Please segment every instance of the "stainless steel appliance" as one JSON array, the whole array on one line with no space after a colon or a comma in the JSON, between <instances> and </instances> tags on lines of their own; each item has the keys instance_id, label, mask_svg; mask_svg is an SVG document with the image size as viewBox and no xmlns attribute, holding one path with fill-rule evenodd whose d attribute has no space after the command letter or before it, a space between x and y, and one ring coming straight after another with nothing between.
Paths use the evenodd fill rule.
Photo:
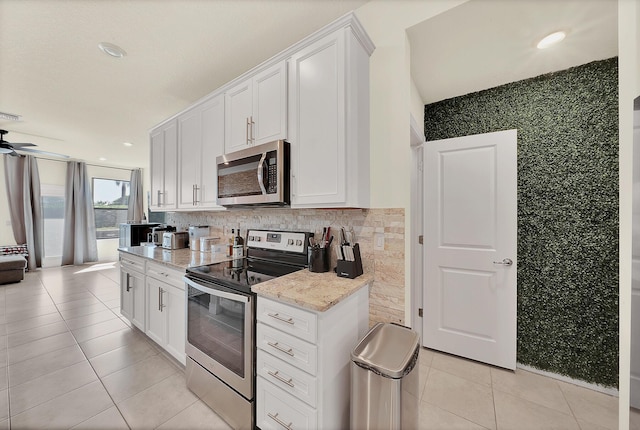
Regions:
<instances>
[{"instance_id":1,"label":"stainless steel appliance","mask_svg":"<svg viewBox=\"0 0 640 430\"><path fill-rule=\"evenodd\" d=\"M278 140L217 157L218 185L217 203L224 206L243 205L288 205L290 201L290 188L289 184L290 168L290 156L289 143L282 140Z\"/></svg>"},{"instance_id":2,"label":"stainless steel appliance","mask_svg":"<svg viewBox=\"0 0 640 430\"><path fill-rule=\"evenodd\" d=\"M188 247L188 240L189 236L188 232L163 232L162 248L171 250L176 249L180 249Z\"/></svg>"},{"instance_id":3,"label":"stainless steel appliance","mask_svg":"<svg viewBox=\"0 0 640 430\"><path fill-rule=\"evenodd\" d=\"M162 246L163 240L163 236L165 232L169 232L176 231L176 228L168 225L164 225L160 224L152 228L151 232L148 236L148 242L153 243L158 246Z\"/></svg>"},{"instance_id":4,"label":"stainless steel appliance","mask_svg":"<svg viewBox=\"0 0 640 430\"><path fill-rule=\"evenodd\" d=\"M160 225L157 223L121 223L119 226L119 247L126 247L139 246L142 242L146 242L148 238L148 234L151 233L153 227Z\"/></svg>"},{"instance_id":5,"label":"stainless steel appliance","mask_svg":"<svg viewBox=\"0 0 640 430\"><path fill-rule=\"evenodd\" d=\"M245 258L210 265L188 268L185 278L187 301L187 355L186 366L187 386L235 429L251 429L255 427L255 356L256 296L251 291L252 285L305 268L307 263L307 252L310 233L256 230L249 230L245 241L247 249Z\"/></svg>"}]
</instances>

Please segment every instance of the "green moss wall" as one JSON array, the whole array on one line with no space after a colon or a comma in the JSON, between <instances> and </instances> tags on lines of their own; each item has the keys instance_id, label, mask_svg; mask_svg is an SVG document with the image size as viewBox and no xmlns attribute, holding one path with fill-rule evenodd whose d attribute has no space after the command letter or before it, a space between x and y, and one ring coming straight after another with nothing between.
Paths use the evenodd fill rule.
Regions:
<instances>
[{"instance_id":1,"label":"green moss wall","mask_svg":"<svg viewBox=\"0 0 640 430\"><path fill-rule=\"evenodd\" d=\"M518 129L518 319L517 359L519 363L593 383L617 387L618 373L618 99L617 58L612 58L424 106L426 141L512 129Z\"/></svg>"}]
</instances>

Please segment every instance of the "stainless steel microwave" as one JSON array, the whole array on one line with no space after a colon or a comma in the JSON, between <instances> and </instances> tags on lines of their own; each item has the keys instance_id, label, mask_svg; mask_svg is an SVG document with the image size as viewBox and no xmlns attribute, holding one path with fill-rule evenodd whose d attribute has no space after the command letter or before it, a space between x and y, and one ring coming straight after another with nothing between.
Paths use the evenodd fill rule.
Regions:
<instances>
[{"instance_id":1,"label":"stainless steel microwave","mask_svg":"<svg viewBox=\"0 0 640 430\"><path fill-rule=\"evenodd\" d=\"M223 206L246 205L266 205L283 206L290 204L290 188L289 184L290 168L290 154L289 143L282 140L278 140L217 157L217 166L218 186L217 203Z\"/></svg>"}]
</instances>

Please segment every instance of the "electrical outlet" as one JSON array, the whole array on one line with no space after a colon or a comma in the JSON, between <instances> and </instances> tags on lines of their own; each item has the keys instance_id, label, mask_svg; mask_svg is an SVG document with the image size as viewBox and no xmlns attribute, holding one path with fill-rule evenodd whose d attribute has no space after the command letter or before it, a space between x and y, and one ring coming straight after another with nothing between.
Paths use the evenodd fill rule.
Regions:
<instances>
[{"instance_id":1,"label":"electrical outlet","mask_svg":"<svg viewBox=\"0 0 640 430\"><path fill-rule=\"evenodd\" d=\"M374 250L380 251L384 251L385 241L384 233L375 233L374 236Z\"/></svg>"}]
</instances>

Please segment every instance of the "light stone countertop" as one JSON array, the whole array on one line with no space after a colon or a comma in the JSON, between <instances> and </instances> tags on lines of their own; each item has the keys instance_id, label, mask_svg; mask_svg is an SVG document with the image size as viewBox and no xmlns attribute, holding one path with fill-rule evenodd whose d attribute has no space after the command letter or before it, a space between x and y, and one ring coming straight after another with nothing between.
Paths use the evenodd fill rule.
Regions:
<instances>
[{"instance_id":1,"label":"light stone countertop","mask_svg":"<svg viewBox=\"0 0 640 430\"><path fill-rule=\"evenodd\" d=\"M324 312L372 282L373 276L366 273L354 279L338 277L333 271L322 273L315 273L304 269L299 271L252 286L251 290L259 296L295 305L318 312Z\"/></svg>"},{"instance_id":2,"label":"light stone countertop","mask_svg":"<svg viewBox=\"0 0 640 430\"><path fill-rule=\"evenodd\" d=\"M160 263L175 269L184 270L189 267L199 266L231 260L225 253L208 253L196 251L192 251L188 248L170 250L157 246L135 246L131 247L120 247L119 251L131 254L137 256L149 259L155 262Z\"/></svg>"}]
</instances>

